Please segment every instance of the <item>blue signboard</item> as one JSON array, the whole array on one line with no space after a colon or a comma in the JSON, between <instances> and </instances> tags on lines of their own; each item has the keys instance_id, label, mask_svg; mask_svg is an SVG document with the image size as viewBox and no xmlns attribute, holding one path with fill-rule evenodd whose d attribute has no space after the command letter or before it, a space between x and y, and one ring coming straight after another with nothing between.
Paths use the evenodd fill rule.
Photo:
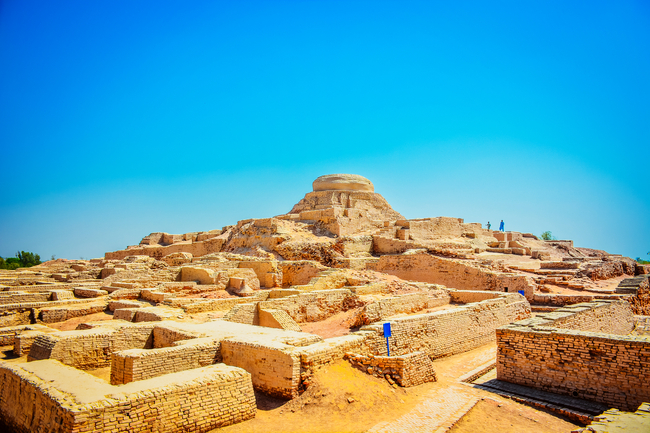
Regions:
<instances>
[{"instance_id":1,"label":"blue signboard","mask_svg":"<svg viewBox=\"0 0 650 433\"><path fill-rule=\"evenodd\" d=\"M384 323L383 326L383 332L386 339L387 349L387 356L390 356L389 340L388 339L391 335L391 324L389 323Z\"/></svg>"}]
</instances>

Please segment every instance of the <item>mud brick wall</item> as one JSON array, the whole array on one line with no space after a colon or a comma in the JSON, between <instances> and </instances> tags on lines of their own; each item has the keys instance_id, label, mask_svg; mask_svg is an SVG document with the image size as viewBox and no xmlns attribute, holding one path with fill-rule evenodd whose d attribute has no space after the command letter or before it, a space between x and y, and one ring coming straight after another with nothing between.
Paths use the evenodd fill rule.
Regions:
<instances>
[{"instance_id":1,"label":"mud brick wall","mask_svg":"<svg viewBox=\"0 0 650 433\"><path fill-rule=\"evenodd\" d=\"M243 368L252 375L253 386L257 389L272 396L286 399L290 399L298 396L298 391L301 380L301 370L300 355L293 347L273 342L253 342L232 338L222 340L221 345L222 360L225 364Z\"/></svg>"},{"instance_id":2,"label":"mud brick wall","mask_svg":"<svg viewBox=\"0 0 650 433\"><path fill-rule=\"evenodd\" d=\"M449 296L446 291L441 291L437 293L415 293L383 298L383 299L370 303L364 306L357 320L356 326L372 323L379 321L391 316L402 313L413 313L440 306L449 304Z\"/></svg>"},{"instance_id":3,"label":"mud brick wall","mask_svg":"<svg viewBox=\"0 0 650 433\"><path fill-rule=\"evenodd\" d=\"M38 320L44 323L52 323L64 321L76 317L82 317L87 315L105 311L108 302L101 302L95 305L62 307L50 307L41 309L38 313Z\"/></svg>"},{"instance_id":4,"label":"mud brick wall","mask_svg":"<svg viewBox=\"0 0 650 433\"><path fill-rule=\"evenodd\" d=\"M540 305L563 306L573 305L579 303L591 302L599 299L610 300L629 300L632 295L596 295L598 294L581 295L545 294L535 294L532 301L533 305Z\"/></svg>"},{"instance_id":5,"label":"mud brick wall","mask_svg":"<svg viewBox=\"0 0 650 433\"><path fill-rule=\"evenodd\" d=\"M16 335L24 331L47 328L41 325L17 325L19 326L6 327L0 328L0 346L6 346L14 344L14 339Z\"/></svg>"},{"instance_id":6,"label":"mud brick wall","mask_svg":"<svg viewBox=\"0 0 650 433\"><path fill-rule=\"evenodd\" d=\"M362 331L343 336L326 339L323 341L305 347L301 347L297 349L300 354L301 366L303 372L308 371L312 371L317 368L337 361L343 359L347 352L361 353L365 348L365 339L373 333Z\"/></svg>"},{"instance_id":7,"label":"mud brick wall","mask_svg":"<svg viewBox=\"0 0 650 433\"><path fill-rule=\"evenodd\" d=\"M36 329L36 327L40 325L34 325L34 330L25 330L16 334L14 338L14 346L13 353L17 356L21 356L26 355L30 352L31 347L38 336L44 334L58 332L54 329Z\"/></svg>"},{"instance_id":8,"label":"mud brick wall","mask_svg":"<svg viewBox=\"0 0 650 433\"><path fill-rule=\"evenodd\" d=\"M634 333L640 335L650 335L650 316L634 316L635 326Z\"/></svg>"},{"instance_id":9,"label":"mud brick wall","mask_svg":"<svg viewBox=\"0 0 650 433\"><path fill-rule=\"evenodd\" d=\"M260 303L260 308L267 309L277 309L286 311L291 318L298 323L320 321L325 319L333 315L361 305L357 295L346 289L336 289L334 290L312 291L307 293L269 300Z\"/></svg>"},{"instance_id":10,"label":"mud brick wall","mask_svg":"<svg viewBox=\"0 0 650 433\"><path fill-rule=\"evenodd\" d=\"M499 292L482 291L474 290L457 290L455 291L450 291L449 294L451 302L456 303L465 304L484 301L485 300L498 298L503 294Z\"/></svg>"},{"instance_id":11,"label":"mud brick wall","mask_svg":"<svg viewBox=\"0 0 650 433\"><path fill-rule=\"evenodd\" d=\"M561 309L561 311L566 311L568 315L557 319L553 321L553 327L561 329L568 329L620 335L628 335L635 327L634 317L629 303L624 301L612 301L610 302L595 302L586 304L581 307L575 306Z\"/></svg>"},{"instance_id":12,"label":"mud brick wall","mask_svg":"<svg viewBox=\"0 0 650 433\"><path fill-rule=\"evenodd\" d=\"M106 367L110 365L112 352L135 348L151 348L153 342L152 327L143 327L134 326L116 329L100 327L86 330L58 332L51 334L37 336L33 343L28 356L28 360L54 359L66 364L83 370Z\"/></svg>"},{"instance_id":13,"label":"mud brick wall","mask_svg":"<svg viewBox=\"0 0 650 433\"><path fill-rule=\"evenodd\" d=\"M402 355L419 351L424 352L432 359L448 356L470 350L495 340L495 328L530 317L530 305L520 294L510 294L499 298L466 305L458 308L390 320L392 335L389 339L391 355ZM386 340L383 334L383 323L363 326L362 330L374 331L366 340L369 352L375 355L387 355Z\"/></svg>"},{"instance_id":14,"label":"mud brick wall","mask_svg":"<svg viewBox=\"0 0 650 433\"><path fill-rule=\"evenodd\" d=\"M32 313L31 309L21 309L23 310L9 312L5 311L0 311L0 327L10 327L31 324L31 317L30 317Z\"/></svg>"},{"instance_id":15,"label":"mud brick wall","mask_svg":"<svg viewBox=\"0 0 650 433\"><path fill-rule=\"evenodd\" d=\"M650 388L639 384L645 384L650 374L650 341L649 337L584 331L580 329L566 329L571 326L613 330L618 333L629 327L628 315L634 319L624 301L600 301L566 307L506 326L497 331L497 374L499 379L548 391L601 402L626 411L634 410L641 402L650 400ZM597 325L584 326L593 320Z\"/></svg>"},{"instance_id":16,"label":"mud brick wall","mask_svg":"<svg viewBox=\"0 0 650 433\"><path fill-rule=\"evenodd\" d=\"M650 341L647 337L619 336L608 334L586 332L539 327L535 328L513 325L497 330L498 349L497 360L497 379L548 391L604 403L625 411L634 411L643 401L650 401L650 387L644 385L650 376Z\"/></svg>"},{"instance_id":17,"label":"mud brick wall","mask_svg":"<svg viewBox=\"0 0 650 433\"><path fill-rule=\"evenodd\" d=\"M378 263L368 264L368 269L397 276L403 279L439 284L462 290L481 290L505 292L515 293L522 289L528 299L532 299L534 291L534 285L531 278L523 276L493 271L481 268L465 261L436 257L425 253L408 255L386 255L381 257Z\"/></svg>"},{"instance_id":18,"label":"mud brick wall","mask_svg":"<svg viewBox=\"0 0 650 433\"><path fill-rule=\"evenodd\" d=\"M141 289L124 288L114 291L109 295L109 299L113 300L126 299L130 299L135 300L140 299Z\"/></svg>"},{"instance_id":19,"label":"mud brick wall","mask_svg":"<svg viewBox=\"0 0 650 433\"><path fill-rule=\"evenodd\" d=\"M269 327L301 332L300 326L283 310L271 309L260 309L258 312L259 326Z\"/></svg>"},{"instance_id":20,"label":"mud brick wall","mask_svg":"<svg viewBox=\"0 0 650 433\"><path fill-rule=\"evenodd\" d=\"M64 364L84 370L105 367L110 365L111 337L114 331L109 329L101 328L70 332L61 332L53 334L37 336L28 355L28 361L47 359L55 359Z\"/></svg>"},{"instance_id":21,"label":"mud brick wall","mask_svg":"<svg viewBox=\"0 0 650 433\"><path fill-rule=\"evenodd\" d=\"M436 381L436 376L432 362L426 354L422 352L417 352L405 355L388 357L371 355L367 356L351 353L346 355L353 366L368 374L378 377L384 377L390 382L397 382L400 386L409 387Z\"/></svg>"},{"instance_id":22,"label":"mud brick wall","mask_svg":"<svg viewBox=\"0 0 650 433\"><path fill-rule=\"evenodd\" d=\"M224 314L223 320L238 323L253 325L258 325L258 318L256 312L257 308L257 304L248 303L234 306L225 316Z\"/></svg>"},{"instance_id":23,"label":"mud brick wall","mask_svg":"<svg viewBox=\"0 0 650 433\"><path fill-rule=\"evenodd\" d=\"M0 293L0 305L11 304L15 304L37 302L46 302L50 300L50 293L46 292L42 293L36 293L9 292L5 293Z\"/></svg>"},{"instance_id":24,"label":"mud brick wall","mask_svg":"<svg viewBox=\"0 0 650 433\"><path fill-rule=\"evenodd\" d=\"M108 305L108 309L113 312L119 309L128 308L141 308L148 305L148 304L141 303L137 301L123 300L118 301L110 301Z\"/></svg>"},{"instance_id":25,"label":"mud brick wall","mask_svg":"<svg viewBox=\"0 0 650 433\"><path fill-rule=\"evenodd\" d=\"M121 308L114 311L113 318L115 320L123 320L131 322L134 320L136 312L137 312L137 308Z\"/></svg>"},{"instance_id":26,"label":"mud brick wall","mask_svg":"<svg viewBox=\"0 0 650 433\"><path fill-rule=\"evenodd\" d=\"M199 334L169 327L161 326L156 326L153 330L153 348L157 348L172 347L178 341L200 338L204 336Z\"/></svg>"},{"instance_id":27,"label":"mud brick wall","mask_svg":"<svg viewBox=\"0 0 650 433\"><path fill-rule=\"evenodd\" d=\"M221 361L220 342L210 339L197 339L190 342L186 341L182 344L176 346L150 350L134 349L111 353L111 384L116 385L147 379L171 373L207 366Z\"/></svg>"},{"instance_id":28,"label":"mud brick wall","mask_svg":"<svg viewBox=\"0 0 650 433\"><path fill-rule=\"evenodd\" d=\"M287 287L287 286L302 285L307 284L322 271L328 269L318 262L309 260L304 260L302 261L282 261L278 262L278 266L280 267L282 275L282 286Z\"/></svg>"},{"instance_id":29,"label":"mud brick wall","mask_svg":"<svg viewBox=\"0 0 650 433\"><path fill-rule=\"evenodd\" d=\"M183 308L188 313L195 313L213 311L228 311L236 305L243 303L248 303L259 300L265 300L268 296L268 290L254 294L256 296L240 298L220 299L201 300L197 299L184 299L180 300L174 299L164 301L164 304L170 306Z\"/></svg>"},{"instance_id":30,"label":"mud brick wall","mask_svg":"<svg viewBox=\"0 0 650 433\"><path fill-rule=\"evenodd\" d=\"M78 297L85 298L93 298L108 295L108 291L99 289L81 288L79 287L74 289L74 295Z\"/></svg>"},{"instance_id":31,"label":"mud brick wall","mask_svg":"<svg viewBox=\"0 0 650 433\"><path fill-rule=\"evenodd\" d=\"M41 431L56 433L87 432L99 431L111 433L145 431L168 432L204 432L253 418L256 412L255 398L249 374L240 369L219 364L187 372L167 375L165 380L143 381L117 387L109 385L83 372L76 372L75 382L94 382L95 394L81 403L69 392L63 391L51 384L48 377L42 378L20 366L0 367L0 417L18 433ZM54 364L49 367L53 370L66 367ZM114 394L117 398L106 398ZM67 371L66 375L75 375Z\"/></svg>"}]
</instances>

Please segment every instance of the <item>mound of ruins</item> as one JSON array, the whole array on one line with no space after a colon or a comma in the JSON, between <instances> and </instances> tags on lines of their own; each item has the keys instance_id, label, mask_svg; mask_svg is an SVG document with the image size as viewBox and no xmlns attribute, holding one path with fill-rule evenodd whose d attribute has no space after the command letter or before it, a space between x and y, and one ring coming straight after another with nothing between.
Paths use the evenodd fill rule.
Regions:
<instances>
[{"instance_id":1,"label":"mound of ruins","mask_svg":"<svg viewBox=\"0 0 650 433\"><path fill-rule=\"evenodd\" d=\"M492 231L455 217L406 219L375 191L371 181L359 175L336 174L317 177L310 191L286 214L268 218L243 220L220 229L180 234L150 233L137 244L92 260L54 260L34 267L0 272L0 338L4 353L0 362L0 420L16 432L208 431L240 423L252 426L264 398L279 401L278 418L284 409L307 410L301 402L320 397L319 378L326 369L343 365L358 372L389 393L431 389L431 397L461 394L467 398L429 431L448 431L485 398L507 399L539 407L596 431L631 422L650 424L650 305L649 268L623 256L575 246L571 240L543 240L530 233ZM456 365L453 381L443 367L473 351L489 354L476 366ZM370 431L393 431L378 402ZM355 399L349 395L344 403L353 406Z\"/></svg>"}]
</instances>

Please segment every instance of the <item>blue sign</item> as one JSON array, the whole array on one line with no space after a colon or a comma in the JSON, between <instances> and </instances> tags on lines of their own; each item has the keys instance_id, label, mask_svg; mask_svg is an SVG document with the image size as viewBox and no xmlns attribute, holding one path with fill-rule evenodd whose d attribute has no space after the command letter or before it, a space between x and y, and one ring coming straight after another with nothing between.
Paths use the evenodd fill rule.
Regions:
<instances>
[{"instance_id":1,"label":"blue sign","mask_svg":"<svg viewBox=\"0 0 650 433\"><path fill-rule=\"evenodd\" d=\"M517 292L523 296L525 296L525 294L524 290L520 290Z\"/></svg>"},{"instance_id":2,"label":"blue sign","mask_svg":"<svg viewBox=\"0 0 650 433\"><path fill-rule=\"evenodd\" d=\"M383 325L383 329L384 337L386 337L386 338L391 336L391 324L389 323L384 323Z\"/></svg>"}]
</instances>

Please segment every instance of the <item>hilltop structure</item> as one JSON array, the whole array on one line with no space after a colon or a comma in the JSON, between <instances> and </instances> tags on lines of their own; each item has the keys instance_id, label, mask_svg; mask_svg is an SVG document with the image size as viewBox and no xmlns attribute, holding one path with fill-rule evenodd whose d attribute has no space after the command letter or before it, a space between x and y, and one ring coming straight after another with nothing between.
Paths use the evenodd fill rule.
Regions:
<instances>
[{"instance_id":1,"label":"hilltop structure","mask_svg":"<svg viewBox=\"0 0 650 433\"><path fill-rule=\"evenodd\" d=\"M135 245L89 261L56 260L33 268L0 272L0 342L15 355L0 362L0 416L15 431L205 431L254 418L256 411L255 390L276 398L294 400L309 392L321 367L341 362L386 381L385 387L434 386L437 360L496 343L498 356L462 379L469 383L497 367L495 379L475 386L476 393L515 393L509 385L587 400L589 404L564 405L559 412L585 424L610 407L632 412L650 397L649 387L637 387L650 375L650 269L624 257L574 246L572 240L544 241L529 233L491 231L459 218L441 217L408 220L391 207L369 180L359 175L336 174L317 177L312 190L286 214L269 218L244 220L220 229L182 234L152 233ZM558 404L520 397L553 410ZM391 323L392 335L385 336L385 323Z\"/></svg>"}]
</instances>

